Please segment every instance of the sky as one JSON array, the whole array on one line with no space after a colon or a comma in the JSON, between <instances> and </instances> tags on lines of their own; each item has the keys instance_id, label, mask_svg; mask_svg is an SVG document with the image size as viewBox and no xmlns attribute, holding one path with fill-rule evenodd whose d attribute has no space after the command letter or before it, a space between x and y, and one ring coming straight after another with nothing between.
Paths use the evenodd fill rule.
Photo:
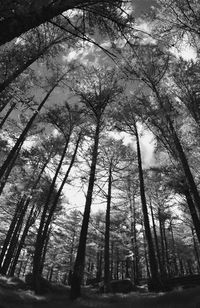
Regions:
<instances>
[{"instance_id":1,"label":"sky","mask_svg":"<svg viewBox=\"0 0 200 308\"><path fill-rule=\"evenodd\" d=\"M155 145L153 135L147 130L143 135L141 139L141 147L143 163L143 168L148 168L148 167L156 164L154 157L154 151ZM139 28L144 31L149 32L151 31L149 25L142 16L150 10L151 6L155 6L157 5L155 0L133 0L134 6L134 13L136 18L136 22ZM103 51L97 51L94 45L90 45L86 52L80 49L78 53L72 50L70 54L66 58L67 61L82 57L83 61L89 62L98 63L98 61L106 61L106 55L101 52ZM73 187L66 185L65 188L66 196L70 203L69 209L76 207L82 211L84 207L85 197L84 192L80 191ZM186 60L195 60L196 56L195 51L184 41L179 47L178 49L174 48L170 51L177 57L181 57ZM135 148L135 143L132 137L125 133L120 135L113 133L113 137L117 139L122 138L125 145L126 144L131 144L132 147ZM96 210L93 206L93 211L95 211L100 208L96 206ZM106 46L104 42L104 49L110 46Z\"/></svg>"},{"instance_id":2,"label":"sky","mask_svg":"<svg viewBox=\"0 0 200 308\"><path fill-rule=\"evenodd\" d=\"M94 45L90 44L85 52L85 50L73 50L67 55L62 59L68 61L74 60L81 57L86 61L94 63L100 61L106 61L107 56L100 50L97 50ZM146 22L145 18L142 18L142 15L149 12L150 8L157 5L155 0L133 0L134 10L134 14L136 18L137 27L144 31L149 32L151 31L149 24ZM143 135L141 139L141 146L143 163L143 167L146 168L156 163L154 157L154 150L155 144L153 140L153 136L150 132L146 131ZM83 210L85 201L85 197L84 192L76 188L69 185L65 185L64 193L70 204L67 208L72 209L76 207L81 210ZM187 43L183 43L178 50L174 48L170 50L178 57L182 56L185 60L195 59L195 53ZM135 143L133 138L127 134L117 134L113 133L112 137L114 137L117 139L122 138L125 145L130 144L135 149ZM50 102L55 102L55 97L58 102L63 101L63 93L60 92L60 89L57 89L51 96ZM108 43L104 43L104 48L109 48ZM96 210L93 208L94 212Z\"/></svg>"}]
</instances>

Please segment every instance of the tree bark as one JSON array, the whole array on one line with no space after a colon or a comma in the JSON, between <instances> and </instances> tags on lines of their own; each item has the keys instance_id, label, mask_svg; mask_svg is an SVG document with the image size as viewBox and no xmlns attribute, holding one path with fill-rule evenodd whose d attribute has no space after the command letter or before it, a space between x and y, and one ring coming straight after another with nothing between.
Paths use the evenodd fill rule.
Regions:
<instances>
[{"instance_id":1,"label":"tree bark","mask_svg":"<svg viewBox=\"0 0 200 308\"><path fill-rule=\"evenodd\" d=\"M3 126L9 116L14 109L16 105L16 101L15 103L12 103L12 104L2 120L0 124L0 128L1 130ZM0 94L1 92L1 85L0 87Z\"/></svg>"},{"instance_id":2,"label":"tree bark","mask_svg":"<svg viewBox=\"0 0 200 308\"><path fill-rule=\"evenodd\" d=\"M39 274L41 266L41 259L44 241L46 239L43 237L43 233L45 226L45 222L47 218L48 207L50 202L51 197L55 186L56 181L62 165L68 146L70 138L70 135L68 135L60 160L55 173L49 189L49 191L44 205L39 227L36 240L34 256L33 261L33 288L37 294L40 294L40 283Z\"/></svg>"},{"instance_id":3,"label":"tree bark","mask_svg":"<svg viewBox=\"0 0 200 308\"><path fill-rule=\"evenodd\" d=\"M184 191L184 192L187 202L191 216L194 226L197 236L199 242L200 244L200 221L196 211L196 209L191 195L189 189L185 188Z\"/></svg>"},{"instance_id":4,"label":"tree bark","mask_svg":"<svg viewBox=\"0 0 200 308\"><path fill-rule=\"evenodd\" d=\"M2 274L6 274L8 270L10 264L13 257L14 250L16 249L17 241L18 241L18 237L22 227L24 217L27 210L28 205L30 201L28 197L24 202L23 206L22 206L20 214L18 219L13 233L10 242L9 247L7 251L5 259L2 266L1 267L0 271Z\"/></svg>"},{"instance_id":5,"label":"tree bark","mask_svg":"<svg viewBox=\"0 0 200 308\"><path fill-rule=\"evenodd\" d=\"M10 41L31 29L36 27L48 21L68 10L73 9L79 8L83 9L91 5L99 3L106 2L104 3L114 2L114 0L92 0L88 1L80 0L72 0L68 1L62 0L58 0L54 1L39 1L33 1L29 7L25 7L21 6L18 10L11 7L9 16L1 18L0 23L0 45Z\"/></svg>"},{"instance_id":6,"label":"tree bark","mask_svg":"<svg viewBox=\"0 0 200 308\"><path fill-rule=\"evenodd\" d=\"M106 215L105 226L105 236L104 255L104 291L105 293L109 292L110 274L110 257L109 259L110 251L110 216L111 202L111 198L112 180L112 163L111 161L109 168L108 188L107 201Z\"/></svg>"},{"instance_id":7,"label":"tree bark","mask_svg":"<svg viewBox=\"0 0 200 308\"><path fill-rule=\"evenodd\" d=\"M35 206L35 204L33 204L31 210L29 214L29 216L24 229L20 240L19 243L18 247L11 266L9 272L9 276L14 276L15 271L18 260L22 249L25 242L26 237L28 233L29 229L31 225L31 221L33 217L33 213Z\"/></svg>"},{"instance_id":8,"label":"tree bark","mask_svg":"<svg viewBox=\"0 0 200 308\"><path fill-rule=\"evenodd\" d=\"M25 200L25 196L21 198L16 207L15 212L13 217L8 231L5 239L3 247L1 252L0 259L0 264L2 267L2 263L5 256L5 254L7 250L11 239L15 228L17 223L18 218L20 214Z\"/></svg>"},{"instance_id":9,"label":"tree bark","mask_svg":"<svg viewBox=\"0 0 200 308\"><path fill-rule=\"evenodd\" d=\"M137 148L138 168L139 173L140 189L140 195L141 199L144 222L145 235L147 240L148 249L149 261L151 276L151 289L155 291L161 289L161 282L159 278L158 272L157 263L154 247L151 233L149 220L147 206L146 202L145 189L143 174L142 162L140 146L140 142L136 123L134 123L136 142Z\"/></svg>"},{"instance_id":10,"label":"tree bark","mask_svg":"<svg viewBox=\"0 0 200 308\"><path fill-rule=\"evenodd\" d=\"M84 273L85 254L87 237L89 221L90 217L90 212L92 200L93 191L95 179L96 166L97 162L98 150L99 141L100 127L100 117L97 121L96 129L94 139L94 144L92 154L92 159L89 178L88 188L86 196L85 208L84 213L82 224L77 254L74 266L73 274L72 275L71 290L70 295L71 299L75 299L81 296L81 285Z\"/></svg>"},{"instance_id":11,"label":"tree bark","mask_svg":"<svg viewBox=\"0 0 200 308\"><path fill-rule=\"evenodd\" d=\"M24 141L26 136L34 121L40 111L51 94L57 86L60 80L63 78L65 74L52 86L52 87L45 96L44 98L37 109L32 116L21 134L17 140L15 144L11 150L8 156L4 162L0 170L0 180L1 180L5 173L10 163L13 159L17 150L22 142ZM10 171L11 173L11 170Z\"/></svg>"},{"instance_id":12,"label":"tree bark","mask_svg":"<svg viewBox=\"0 0 200 308\"><path fill-rule=\"evenodd\" d=\"M4 174L0 182L0 195L1 195L6 184L12 169L14 165L20 151L23 144L23 140L14 154L6 169Z\"/></svg>"},{"instance_id":13,"label":"tree bark","mask_svg":"<svg viewBox=\"0 0 200 308\"><path fill-rule=\"evenodd\" d=\"M157 254L158 263L160 271L162 278L164 275L164 270L163 265L161 261L160 252L159 246L157 233L156 228L154 216L153 209L151 202L150 200L150 208L152 220L153 226L154 237L155 243Z\"/></svg>"}]
</instances>

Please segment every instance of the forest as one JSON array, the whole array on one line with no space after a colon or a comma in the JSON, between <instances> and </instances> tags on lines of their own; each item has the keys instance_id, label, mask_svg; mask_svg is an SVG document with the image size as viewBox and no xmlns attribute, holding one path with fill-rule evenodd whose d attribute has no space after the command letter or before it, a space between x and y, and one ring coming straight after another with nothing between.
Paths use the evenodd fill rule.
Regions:
<instances>
[{"instance_id":1,"label":"forest","mask_svg":"<svg viewBox=\"0 0 200 308\"><path fill-rule=\"evenodd\" d=\"M52 286L66 286L70 300L80 299L88 286L96 288L103 294L109 294L119 282L119 291L131 286L130 291L146 290L155 293L172 291L173 287L187 286L192 287L200 285L200 173L198 169L200 158L200 3L196 0L69 0L0 0L0 205L0 284L12 278L25 284L39 296ZM151 307L165 307L158 304Z\"/></svg>"}]
</instances>

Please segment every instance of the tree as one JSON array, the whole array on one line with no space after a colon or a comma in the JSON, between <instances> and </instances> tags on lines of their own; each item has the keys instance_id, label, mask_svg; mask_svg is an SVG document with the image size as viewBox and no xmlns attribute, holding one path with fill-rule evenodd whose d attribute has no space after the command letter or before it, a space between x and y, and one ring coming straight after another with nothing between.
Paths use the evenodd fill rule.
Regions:
<instances>
[{"instance_id":1,"label":"tree","mask_svg":"<svg viewBox=\"0 0 200 308\"><path fill-rule=\"evenodd\" d=\"M62 43L63 45L66 39L68 48L72 42L75 42L76 38L70 35L50 24L43 24L39 28L33 29L27 33L21 36L20 40L16 43L15 41L8 44L1 49L0 50L1 66L0 89L0 93L5 90L8 86L12 85L13 88L13 82L23 78L23 72L26 79L26 85L28 75L33 75L35 68L31 69L30 67L35 61L39 60L39 63L49 63L51 59L59 56L63 50ZM24 90L25 83L24 82L23 89ZM20 80L20 84L23 82ZM8 96L8 92L6 95Z\"/></svg>"},{"instance_id":2,"label":"tree","mask_svg":"<svg viewBox=\"0 0 200 308\"><path fill-rule=\"evenodd\" d=\"M125 98L125 102L121 105L121 109L119 109L115 112L114 116L116 120L116 128L120 130L120 131L124 131L128 132L136 138L136 147L138 166L140 193L141 202L144 221L144 229L148 247L148 251L150 267L151 281L151 288L155 290L162 288L161 282L159 278L157 263L154 245L152 237L149 219L146 199L144 179L142 161L140 139L138 130L137 117L134 110L134 105L130 101Z\"/></svg>"},{"instance_id":3,"label":"tree","mask_svg":"<svg viewBox=\"0 0 200 308\"><path fill-rule=\"evenodd\" d=\"M66 24L65 31L79 34L81 28L82 33L82 27L89 26L87 22L85 26L85 17L92 18L90 22L94 22L94 17L98 16L98 20L102 20L103 22L108 19L113 23L119 23L120 28L123 24L123 19L118 11L123 3L127 3L124 1L96 0L90 1L74 0L69 3L63 0L57 0L52 2L51 0L36 1L28 1L19 4L12 0L6 5L2 1L0 4L1 19L0 26L0 43L1 45L19 36L25 32L46 22L51 22L56 23L55 18L52 22L53 18L60 15L62 16L61 21L65 20ZM69 12L71 10L77 10L77 13L83 12L83 14L78 14L75 24L68 14L61 15L65 12ZM59 21L57 26L60 26Z\"/></svg>"},{"instance_id":4,"label":"tree","mask_svg":"<svg viewBox=\"0 0 200 308\"><path fill-rule=\"evenodd\" d=\"M76 86L74 89L75 92L80 98L81 103L86 107L91 118L91 122L94 127L93 138L93 146L91 156L91 162L89 174L88 186L86 196L85 207L78 249L72 276L71 289L71 298L74 299L81 295L81 285L83 277L86 244L88 228L93 191L95 179L96 166L97 164L98 150L100 135L104 120L104 115L106 107L113 102L116 97L122 88L118 86L115 73L112 69L105 71L94 68L90 68L88 71L83 67L83 73L87 73L84 79L77 84L77 78L76 81Z\"/></svg>"},{"instance_id":5,"label":"tree","mask_svg":"<svg viewBox=\"0 0 200 308\"><path fill-rule=\"evenodd\" d=\"M5 181L9 175L12 169L13 168L9 168L9 166L13 167L13 165L17 157L16 153L17 153L25 139L32 125L38 114L54 90L59 84L60 81L65 77L66 73L64 73L58 80L54 81L54 83L43 99L40 103L37 109L36 109L31 117L23 130L12 148L4 162L0 169L0 177L1 181L5 182ZM4 180L4 176L6 175L6 177Z\"/></svg>"},{"instance_id":6,"label":"tree","mask_svg":"<svg viewBox=\"0 0 200 308\"><path fill-rule=\"evenodd\" d=\"M75 110L71 109L69 105L66 102L64 108L54 108L53 113L49 113L49 118L52 123L61 131L64 136L64 146L61 152L60 159L55 171L45 202L43 210L37 235L36 244L33 262L33 287L36 292L39 293L41 292L40 280L39 278L42 273L43 266L45 258L42 258L45 243L52 219L54 214L57 207L58 201L61 195L62 190L67 180L74 163L79 145L82 136L82 132L79 133L76 143L75 148L70 161L68 168L57 192L52 201L50 208L49 209L49 204L51 200L53 190L57 180L67 153L69 146L70 140L75 129L80 123L79 122L81 112L78 116ZM58 112L62 112L59 115Z\"/></svg>"}]
</instances>

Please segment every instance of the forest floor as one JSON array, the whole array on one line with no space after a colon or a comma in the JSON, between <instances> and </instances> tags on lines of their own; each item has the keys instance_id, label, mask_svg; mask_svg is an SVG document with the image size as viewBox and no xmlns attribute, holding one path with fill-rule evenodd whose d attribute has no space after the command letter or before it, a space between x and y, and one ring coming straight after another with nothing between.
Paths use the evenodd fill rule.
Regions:
<instances>
[{"instance_id":1,"label":"forest floor","mask_svg":"<svg viewBox=\"0 0 200 308\"><path fill-rule=\"evenodd\" d=\"M56 289L58 290L42 296L36 296L33 291L19 289L16 285L7 281L3 283L0 280L0 308L87 308L91 307L104 308L177 308L200 308L200 287L184 290L175 291L166 293L144 293L134 292L127 294L110 294L104 295L96 293L95 291L89 288L84 288L83 293L83 297L74 301L69 301L69 287L61 287Z\"/></svg>"}]
</instances>

